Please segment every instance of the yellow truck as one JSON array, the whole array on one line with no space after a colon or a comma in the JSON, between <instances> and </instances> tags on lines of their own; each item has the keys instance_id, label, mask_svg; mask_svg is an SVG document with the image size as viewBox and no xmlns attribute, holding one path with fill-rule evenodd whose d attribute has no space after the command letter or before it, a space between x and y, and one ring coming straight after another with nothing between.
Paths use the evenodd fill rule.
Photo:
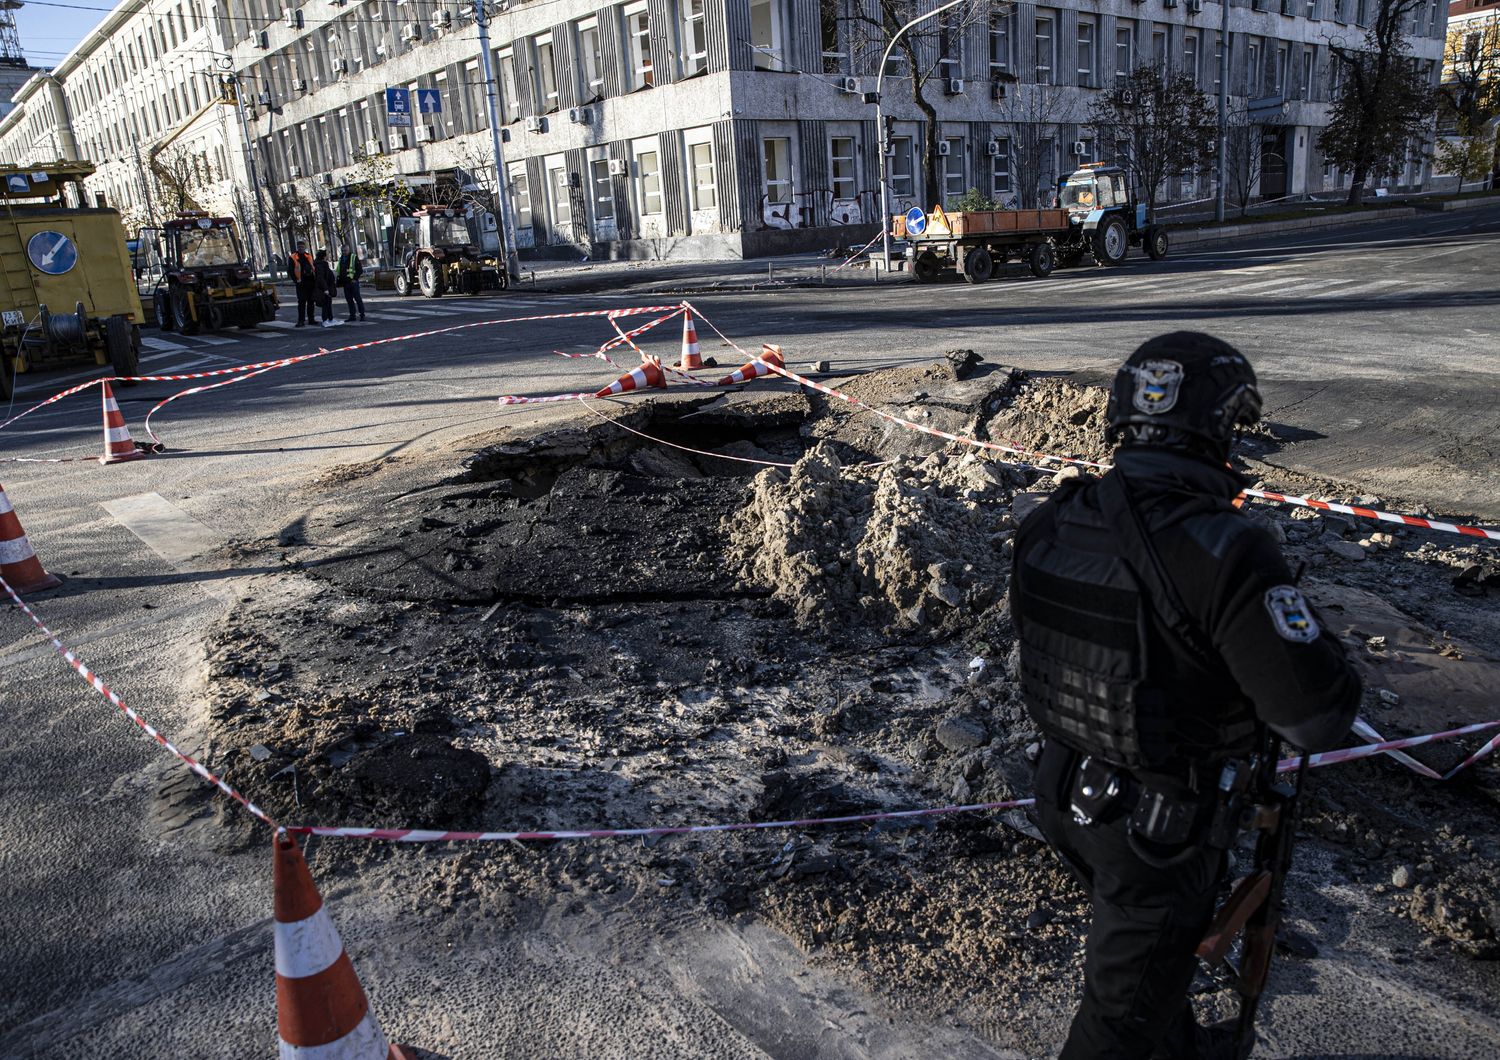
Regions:
<instances>
[{"instance_id":1,"label":"yellow truck","mask_svg":"<svg viewBox=\"0 0 1500 1060\"><path fill-rule=\"evenodd\" d=\"M66 205L70 185L72 202L86 203L81 182L95 171L92 163L56 163L24 167L0 166L0 398L10 399L18 372L89 358L124 377L138 373L141 310L120 214L112 209Z\"/></svg>"}]
</instances>

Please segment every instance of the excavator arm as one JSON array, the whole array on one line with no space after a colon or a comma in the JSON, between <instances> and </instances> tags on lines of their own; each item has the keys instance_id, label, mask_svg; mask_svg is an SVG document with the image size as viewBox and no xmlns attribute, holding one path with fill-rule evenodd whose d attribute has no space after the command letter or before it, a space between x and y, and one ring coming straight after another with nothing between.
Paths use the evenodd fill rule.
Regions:
<instances>
[{"instance_id":1,"label":"excavator arm","mask_svg":"<svg viewBox=\"0 0 1500 1060\"><path fill-rule=\"evenodd\" d=\"M161 186L170 187L177 183L175 178L160 161L161 154L188 131L199 119L220 105L237 105L236 87L234 81L220 81L218 96L211 98L191 115L178 124L168 135L155 143L146 151L146 160L152 174ZM187 188L182 187L182 208L188 210L201 210L201 206L192 198Z\"/></svg>"}]
</instances>

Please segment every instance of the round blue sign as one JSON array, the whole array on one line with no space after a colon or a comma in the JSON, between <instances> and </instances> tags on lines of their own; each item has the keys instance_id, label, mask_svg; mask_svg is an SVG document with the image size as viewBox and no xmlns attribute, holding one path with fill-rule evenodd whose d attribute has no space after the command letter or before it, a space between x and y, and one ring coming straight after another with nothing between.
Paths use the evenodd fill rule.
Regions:
<instances>
[{"instance_id":1,"label":"round blue sign","mask_svg":"<svg viewBox=\"0 0 1500 1060\"><path fill-rule=\"evenodd\" d=\"M914 235L922 235L927 225L927 218L923 210L918 207L913 207L905 214L905 224L907 232Z\"/></svg>"},{"instance_id":2,"label":"round blue sign","mask_svg":"<svg viewBox=\"0 0 1500 1060\"><path fill-rule=\"evenodd\" d=\"M73 269L77 262L78 255L75 243L65 234L50 229L35 233L27 243L27 253L31 264L41 272L50 275L63 275Z\"/></svg>"}]
</instances>

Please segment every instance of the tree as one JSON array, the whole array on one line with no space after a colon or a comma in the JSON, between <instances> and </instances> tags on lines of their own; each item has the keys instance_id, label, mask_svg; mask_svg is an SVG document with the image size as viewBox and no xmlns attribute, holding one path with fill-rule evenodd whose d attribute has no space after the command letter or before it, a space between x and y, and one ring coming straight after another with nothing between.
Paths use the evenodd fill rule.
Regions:
<instances>
[{"instance_id":1,"label":"tree","mask_svg":"<svg viewBox=\"0 0 1500 1060\"><path fill-rule=\"evenodd\" d=\"M1440 137L1436 146L1436 159L1442 171L1457 175L1455 197L1461 194L1470 177L1488 173L1493 165L1496 149L1496 137L1494 131L1486 126L1481 126L1478 132L1471 132L1470 118L1459 118L1453 135Z\"/></svg>"},{"instance_id":2,"label":"tree","mask_svg":"<svg viewBox=\"0 0 1500 1060\"><path fill-rule=\"evenodd\" d=\"M982 0L969 0L935 17L919 23L901 36L891 54L891 60L885 72L887 84L895 77L908 79L914 104L924 119L922 169L928 197L940 197L943 186L939 165L939 133L937 108L929 97L935 81L961 76L963 40L969 27L985 19L993 4ZM873 0L849 5L850 39L857 54L873 54L876 65L892 37L907 23L932 8L925 0Z\"/></svg>"},{"instance_id":3,"label":"tree","mask_svg":"<svg viewBox=\"0 0 1500 1060\"><path fill-rule=\"evenodd\" d=\"M1247 215L1249 203L1259 184L1264 161L1262 128L1268 123L1264 120L1252 119L1246 101L1242 99L1231 100L1226 122L1225 161L1225 185L1226 197L1237 206L1242 219Z\"/></svg>"},{"instance_id":4,"label":"tree","mask_svg":"<svg viewBox=\"0 0 1500 1060\"><path fill-rule=\"evenodd\" d=\"M205 156L181 146L174 146L164 150L150 152L150 168L154 181L154 194L161 212L169 218L181 212L200 210L197 194L213 181L213 172Z\"/></svg>"},{"instance_id":5,"label":"tree","mask_svg":"<svg viewBox=\"0 0 1500 1060\"><path fill-rule=\"evenodd\" d=\"M1430 87L1408 54L1410 47L1403 26L1425 0L1375 0L1374 20L1360 47L1352 47L1335 38L1329 41L1330 52L1344 74L1319 144L1327 162L1352 174L1348 205L1361 205L1369 176L1392 170L1404 159L1413 141L1425 138L1433 118L1433 101Z\"/></svg>"},{"instance_id":6,"label":"tree","mask_svg":"<svg viewBox=\"0 0 1500 1060\"><path fill-rule=\"evenodd\" d=\"M1055 179L1056 146L1063 122L1072 119L1065 109L1062 92L1050 84L1014 84L1009 86L1000 110L1003 121L1010 125L1010 168L1019 206L1024 209L1031 209L1043 204L1039 200L1040 192Z\"/></svg>"},{"instance_id":7,"label":"tree","mask_svg":"<svg viewBox=\"0 0 1500 1060\"><path fill-rule=\"evenodd\" d=\"M1148 215L1154 220L1157 199L1169 178L1201 168L1214 157L1218 118L1214 107L1191 73L1171 71L1160 64L1140 64L1119 87L1096 97L1090 105L1090 122L1103 142L1124 145L1123 155L1115 158L1147 201Z\"/></svg>"}]
</instances>

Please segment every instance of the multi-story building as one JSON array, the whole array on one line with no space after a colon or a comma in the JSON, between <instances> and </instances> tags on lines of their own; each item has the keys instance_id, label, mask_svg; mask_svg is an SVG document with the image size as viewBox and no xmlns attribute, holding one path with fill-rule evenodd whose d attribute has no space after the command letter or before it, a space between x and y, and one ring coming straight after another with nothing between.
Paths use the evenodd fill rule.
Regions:
<instances>
[{"instance_id":1,"label":"multi-story building","mask_svg":"<svg viewBox=\"0 0 1500 1060\"><path fill-rule=\"evenodd\" d=\"M1490 147L1488 165L1476 164L1463 186L1469 190L1495 186L1494 181L1500 174L1500 145L1495 144L1500 128L1500 116L1489 112L1500 92L1500 0L1451 0L1449 7L1438 125L1439 137L1453 145L1464 142L1460 137L1459 114L1472 108L1483 121L1478 127L1467 122L1465 135L1482 137ZM1440 188L1458 190L1458 172L1443 172L1441 156L1434 172L1434 185Z\"/></svg>"},{"instance_id":2,"label":"multi-story building","mask_svg":"<svg viewBox=\"0 0 1500 1060\"><path fill-rule=\"evenodd\" d=\"M154 167L166 167L174 181L186 185L197 206L250 218L249 203L238 189L245 186L239 154L242 141L233 107L222 105L221 75L227 71L227 57L204 0L122 0L53 70L34 75L17 94L15 110L0 119L0 161L19 164L57 159L93 161L98 171L86 184L93 203L119 207L134 224L159 220L164 205Z\"/></svg>"}]
</instances>

